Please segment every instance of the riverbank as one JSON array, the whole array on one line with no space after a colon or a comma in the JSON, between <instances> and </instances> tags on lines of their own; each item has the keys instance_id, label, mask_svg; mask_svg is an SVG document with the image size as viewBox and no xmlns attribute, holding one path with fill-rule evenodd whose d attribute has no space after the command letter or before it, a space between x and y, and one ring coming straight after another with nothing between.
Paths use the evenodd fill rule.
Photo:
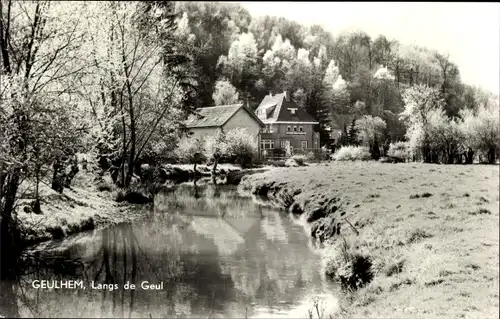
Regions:
<instances>
[{"instance_id":1,"label":"riverbank","mask_svg":"<svg viewBox=\"0 0 500 319\"><path fill-rule=\"evenodd\" d=\"M148 204L152 198L147 198L149 194L140 183L128 190L117 189L113 184L109 176L98 179L95 174L81 170L72 181L72 188L65 188L62 194L55 191L48 185L40 182L39 189L40 205L42 214L35 214L32 209L34 197L34 191L33 186L28 187L28 183L22 183L19 192L21 194L16 211L21 231L23 246L28 246L54 239L60 239L81 232L125 222L129 222L143 215L144 210L140 204ZM193 165L181 164L170 164L163 167L165 174L159 179L163 179L158 187L171 185L187 182L193 180L195 174ZM242 176L256 172L263 172L263 169L253 169L243 170L236 165L228 164L220 164L216 171L218 183L235 185L239 182ZM207 179L211 182L212 167L207 165L197 165L197 178ZM126 196L132 193L141 196ZM151 181L158 184L158 179Z\"/></svg>"},{"instance_id":2,"label":"riverbank","mask_svg":"<svg viewBox=\"0 0 500 319\"><path fill-rule=\"evenodd\" d=\"M119 203L115 201L115 194L110 190L99 190L99 184L95 182L95 175L81 172L75 176L71 188L65 188L62 194L55 191L47 185L40 183L39 190L41 214L32 213L31 204L34 197L32 188L27 188L25 183L21 185L20 192L21 196L17 209L17 216L21 232L23 245L31 245L53 239L60 239L79 232L132 220L140 215L140 210L126 203Z\"/></svg>"},{"instance_id":3,"label":"riverbank","mask_svg":"<svg viewBox=\"0 0 500 319\"><path fill-rule=\"evenodd\" d=\"M437 318L454 317L496 317L498 313L499 229L499 167L492 165L430 165L417 163L397 164L387 164L372 162L338 163L338 162L295 168L274 168L264 173L244 176L239 187L240 191L268 197L274 204L286 209L302 221L310 235L325 243L343 237L354 248L367 254L372 259L374 278L367 286L344 296L341 301L343 311L339 314L348 317L385 317L412 318L421 316ZM325 247L325 260L337 257L334 245Z\"/></svg>"}]
</instances>

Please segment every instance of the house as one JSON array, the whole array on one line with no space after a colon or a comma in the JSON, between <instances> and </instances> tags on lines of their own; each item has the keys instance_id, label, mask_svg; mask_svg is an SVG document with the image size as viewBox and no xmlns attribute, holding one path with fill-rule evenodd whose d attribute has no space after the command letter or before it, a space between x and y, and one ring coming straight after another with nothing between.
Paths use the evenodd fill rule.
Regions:
<instances>
[{"instance_id":1,"label":"house","mask_svg":"<svg viewBox=\"0 0 500 319\"><path fill-rule=\"evenodd\" d=\"M258 148L260 145L259 141L260 132L265 126L261 120L251 111L246 107L241 104L235 104L233 105L226 105L201 108L197 110L197 115L191 115L185 123L187 130L195 137L201 137L215 134L218 128L226 132L235 128L246 128L253 137Z\"/></svg>"},{"instance_id":2,"label":"house","mask_svg":"<svg viewBox=\"0 0 500 319\"><path fill-rule=\"evenodd\" d=\"M307 113L305 109L297 105L289 96L286 91L282 93L273 95L272 93L266 96L255 111L257 116L266 126L261 135L260 147L264 155L270 155L271 153L275 156L286 155L286 153L293 153L298 149L304 152L315 150L320 148L320 140L319 133L314 131L315 126L320 124Z\"/></svg>"}]
</instances>

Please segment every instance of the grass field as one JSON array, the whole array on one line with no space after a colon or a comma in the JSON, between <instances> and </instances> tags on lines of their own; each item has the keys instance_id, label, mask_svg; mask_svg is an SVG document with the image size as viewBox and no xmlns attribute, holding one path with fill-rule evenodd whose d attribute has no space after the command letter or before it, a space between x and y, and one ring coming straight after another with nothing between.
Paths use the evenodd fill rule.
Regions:
<instances>
[{"instance_id":1,"label":"grass field","mask_svg":"<svg viewBox=\"0 0 500 319\"><path fill-rule=\"evenodd\" d=\"M336 198L339 206L336 216L342 216L342 236L349 242L363 250L373 259L375 276L373 281L365 287L341 297L342 311L334 316L352 317L389 318L498 318L499 306L499 165L437 165L416 163L398 164L385 164L373 162L340 163L336 162L296 168L274 168L264 173L244 177L240 186L242 190L256 193L264 186L280 194L287 193L303 207L317 207L328 203L329 198ZM359 235L347 224L346 219L359 231ZM328 246L325 250L326 255L330 254Z\"/></svg>"}]
</instances>

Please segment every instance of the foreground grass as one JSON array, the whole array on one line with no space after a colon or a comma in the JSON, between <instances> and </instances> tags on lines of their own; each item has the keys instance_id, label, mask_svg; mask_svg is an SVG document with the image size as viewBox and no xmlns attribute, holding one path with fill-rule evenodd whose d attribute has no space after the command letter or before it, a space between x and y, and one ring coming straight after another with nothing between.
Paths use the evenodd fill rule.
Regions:
<instances>
[{"instance_id":1,"label":"foreground grass","mask_svg":"<svg viewBox=\"0 0 500 319\"><path fill-rule=\"evenodd\" d=\"M363 317L379 318L384 317L413 318L418 317L439 318L462 317L497 318L499 309L498 303L499 285L499 166L463 165L430 165L417 163L399 164L387 164L367 162L320 164L302 168L275 168L261 174L246 176L239 187L243 190L258 193L267 193L276 201L288 201L285 206L293 208L295 203L305 211L309 210L309 216L320 207L330 205L332 197L337 208L325 214L335 215L335 225L341 229L340 234L356 248L368 253L373 260L374 280L365 287L343 296L341 303L343 311L335 315L358 318ZM341 236L330 233L334 241ZM327 246L325 255L333 254Z\"/></svg>"}]
</instances>

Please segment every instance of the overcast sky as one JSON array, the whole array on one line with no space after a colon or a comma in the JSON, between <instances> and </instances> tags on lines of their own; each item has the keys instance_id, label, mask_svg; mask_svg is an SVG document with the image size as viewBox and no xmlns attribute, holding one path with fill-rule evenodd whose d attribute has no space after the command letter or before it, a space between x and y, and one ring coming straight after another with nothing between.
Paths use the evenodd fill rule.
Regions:
<instances>
[{"instance_id":1,"label":"overcast sky","mask_svg":"<svg viewBox=\"0 0 500 319\"><path fill-rule=\"evenodd\" d=\"M361 2L355 3L335 2L240 2L254 16L263 15L282 16L306 25L313 24L321 24L335 35L342 31L359 28L373 37L382 34L406 44L416 44L445 53L449 53L451 60L458 65L464 82L469 84L478 85L495 93L499 94L500 62L500 3L417 3Z\"/></svg>"}]
</instances>

